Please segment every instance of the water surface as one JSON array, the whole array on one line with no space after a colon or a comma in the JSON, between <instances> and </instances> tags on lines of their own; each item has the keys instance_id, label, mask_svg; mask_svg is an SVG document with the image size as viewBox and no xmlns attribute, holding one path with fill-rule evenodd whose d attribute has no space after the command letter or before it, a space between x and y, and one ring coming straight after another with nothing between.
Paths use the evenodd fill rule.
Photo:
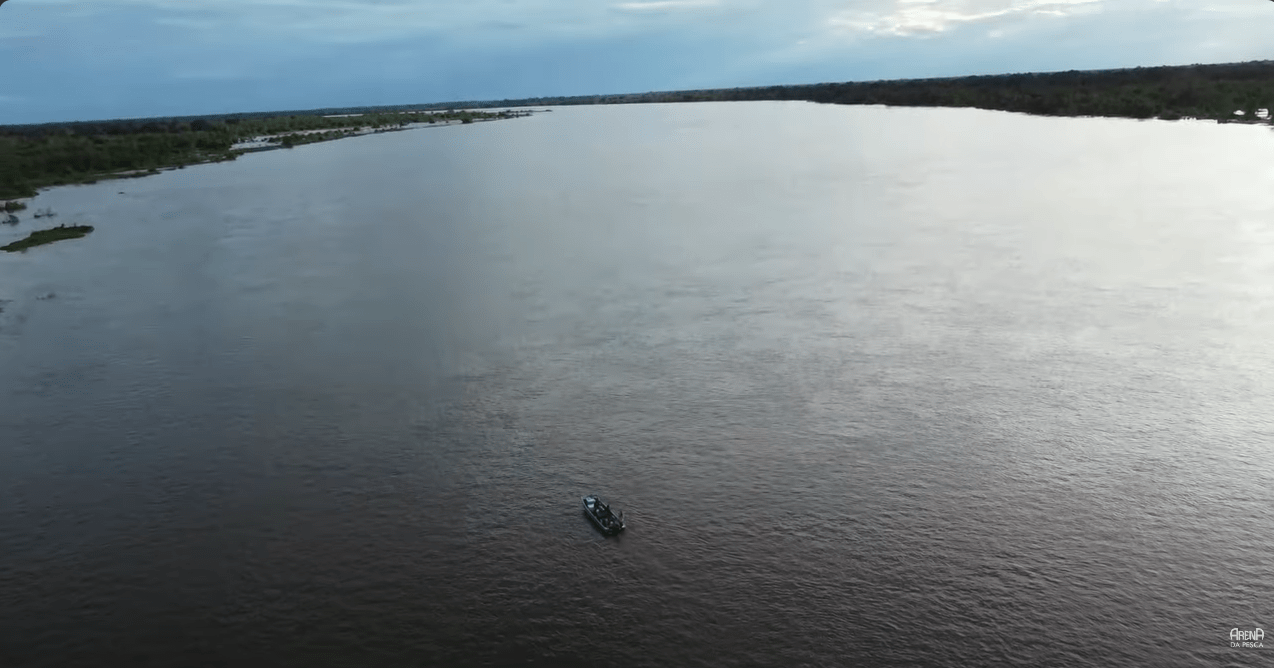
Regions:
<instances>
[{"instance_id":1,"label":"water surface","mask_svg":"<svg viewBox=\"0 0 1274 668\"><path fill-rule=\"evenodd\" d=\"M1054 119L972 110L817 106L802 102L564 107L531 118L352 138L129 180L48 191L34 202L95 233L1 258L0 262L0 641L3 665L493 665L754 666L891 665L1258 665L1270 655L1229 646L1229 629L1274 625L1274 470L1270 463L1274 312L1274 138L1265 128L1100 119ZM626 512L629 530L606 540L581 515L579 496L597 492ZM34 229L28 217L0 243Z\"/></svg>"}]
</instances>

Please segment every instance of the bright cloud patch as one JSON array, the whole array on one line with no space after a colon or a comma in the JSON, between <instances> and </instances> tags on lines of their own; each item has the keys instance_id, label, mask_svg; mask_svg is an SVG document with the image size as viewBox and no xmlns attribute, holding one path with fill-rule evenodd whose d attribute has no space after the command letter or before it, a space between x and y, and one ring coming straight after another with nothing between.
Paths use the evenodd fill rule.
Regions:
<instances>
[{"instance_id":1,"label":"bright cloud patch","mask_svg":"<svg viewBox=\"0 0 1274 668\"><path fill-rule=\"evenodd\" d=\"M941 33L962 25L1007 18L1016 15L1039 14L1061 16L1099 9L1102 0L967 0L951 2L941 2L937 0L896 0L879 11L846 10L828 19L828 24L835 29L895 36L911 36Z\"/></svg>"}]
</instances>

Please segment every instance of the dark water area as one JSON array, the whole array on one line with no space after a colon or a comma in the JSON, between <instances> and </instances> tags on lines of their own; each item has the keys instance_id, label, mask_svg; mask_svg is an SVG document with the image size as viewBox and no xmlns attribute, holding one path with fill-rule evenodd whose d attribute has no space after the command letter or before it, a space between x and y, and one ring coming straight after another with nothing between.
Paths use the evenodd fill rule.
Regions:
<instances>
[{"instance_id":1,"label":"dark water area","mask_svg":"<svg viewBox=\"0 0 1274 668\"><path fill-rule=\"evenodd\" d=\"M1039 118L974 110L829 107L794 102L568 107L522 119L354 138L124 181L48 191L34 202L95 233L0 259L0 666L426 666L1267 665L1274 649L1232 648L1229 632L1274 626L1274 189L1274 137L1265 128L1119 120ZM592 492L626 512L627 531L606 539L583 516L579 497ZM26 220L0 232L1 245L38 227Z\"/></svg>"}]
</instances>

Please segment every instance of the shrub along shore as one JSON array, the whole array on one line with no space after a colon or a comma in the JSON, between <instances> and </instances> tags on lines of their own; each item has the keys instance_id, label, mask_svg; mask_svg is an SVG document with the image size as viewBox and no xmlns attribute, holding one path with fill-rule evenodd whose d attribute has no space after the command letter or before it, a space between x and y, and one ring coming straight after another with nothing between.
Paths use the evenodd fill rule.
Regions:
<instances>
[{"instance_id":1,"label":"shrub along shore","mask_svg":"<svg viewBox=\"0 0 1274 668\"><path fill-rule=\"evenodd\" d=\"M95 182L100 179L146 176L165 168L179 168L194 164L235 159L242 151L235 148L236 144L262 138L266 148L295 146L375 131L391 131L422 123L466 123L512 117L526 112L486 112L467 110L443 110L435 111L395 112L336 116L308 114L234 116L211 119L148 119L0 127L0 200L34 197L42 187ZM5 204L5 211L18 210L19 203Z\"/></svg>"},{"instance_id":2,"label":"shrub along shore","mask_svg":"<svg viewBox=\"0 0 1274 668\"><path fill-rule=\"evenodd\" d=\"M54 228L32 232L26 238L9 244L0 248L0 251L13 252L24 251L28 248L61 240L83 237L95 229L91 226L82 225L69 227L60 225Z\"/></svg>"}]
</instances>

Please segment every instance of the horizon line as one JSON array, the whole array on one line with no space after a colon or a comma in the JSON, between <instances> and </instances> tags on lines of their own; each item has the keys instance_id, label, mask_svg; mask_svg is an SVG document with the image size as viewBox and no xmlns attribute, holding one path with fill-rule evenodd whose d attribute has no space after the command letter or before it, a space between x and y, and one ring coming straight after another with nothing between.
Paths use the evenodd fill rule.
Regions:
<instances>
[{"instance_id":1,"label":"horizon line","mask_svg":"<svg viewBox=\"0 0 1274 668\"><path fill-rule=\"evenodd\" d=\"M1198 67L1218 67L1274 63L1273 59L1219 63L1195 63L1187 65L1160 65L1078 70L1072 69L1009 72L938 77L923 77L804 83L631 92L578 94L574 95L548 95L537 97L394 104L265 111L246 111L169 116L87 119L68 121L51 121L36 123L0 124L0 128L26 128L94 123L127 123L149 121L184 121L241 117L267 117L289 115L312 115L322 113L339 113L357 110L422 111L473 108L467 105L481 105L517 107L545 104L542 100L572 100L598 98L773 89L778 88L800 88L831 85L918 82L1074 73L1101 73L1161 69L1184 69Z\"/></svg>"}]
</instances>

